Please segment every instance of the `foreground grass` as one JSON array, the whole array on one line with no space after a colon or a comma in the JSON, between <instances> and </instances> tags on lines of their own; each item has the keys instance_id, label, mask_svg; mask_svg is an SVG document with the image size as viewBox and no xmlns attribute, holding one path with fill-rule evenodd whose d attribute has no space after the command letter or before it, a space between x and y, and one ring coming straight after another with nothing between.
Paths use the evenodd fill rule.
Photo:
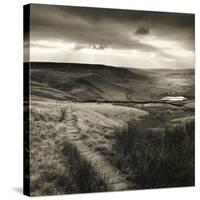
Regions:
<instances>
[{"instance_id":1,"label":"foreground grass","mask_svg":"<svg viewBox=\"0 0 200 200\"><path fill-rule=\"evenodd\" d=\"M188 123L181 127L167 128L162 126L167 125L183 124L184 123L170 121L176 112L170 112L165 116L162 109L157 116L157 112L147 115L139 109L131 109L120 106L88 104L70 104L78 117L78 123L82 140L86 144L93 150L98 151L118 167L133 183L137 183L137 188L151 188L162 187L185 186L194 184L194 122ZM99 175L93 170L90 163L81 157L76 147L63 140L61 130L56 128L64 126L65 110L69 104L53 102L33 102L31 114L31 137L30 168L31 190L33 196L72 193L78 193L104 191L108 190L106 178L101 179ZM125 130L124 128L128 120L132 121ZM183 117L183 112L176 114ZM136 123L135 120L141 121Z\"/></svg>"},{"instance_id":2,"label":"foreground grass","mask_svg":"<svg viewBox=\"0 0 200 200\"><path fill-rule=\"evenodd\" d=\"M171 128L166 127L164 130L156 131L148 129L140 122L130 122L126 130L116 133L114 149L115 153L114 162L117 167L121 169L124 173L128 173L129 179L137 185L137 188L150 188L167 187L190 186L194 185L194 121L188 122L181 126L178 126Z\"/></svg>"},{"instance_id":3,"label":"foreground grass","mask_svg":"<svg viewBox=\"0 0 200 200\"><path fill-rule=\"evenodd\" d=\"M81 156L76 146L66 142L64 142L63 147L63 154L65 155L69 155L68 159L66 161L68 162L66 163L70 165L70 171L74 181L76 183L77 191L78 193L95 192L108 191L109 189L108 185L108 181L106 177L101 178L101 176L96 172L94 170L91 164L91 163Z\"/></svg>"},{"instance_id":4,"label":"foreground grass","mask_svg":"<svg viewBox=\"0 0 200 200\"><path fill-rule=\"evenodd\" d=\"M63 194L72 193L77 193L98 192L107 191L109 190L106 177L102 178L93 169L90 162L83 158L81 156L75 146L68 142L63 142L60 158L64 158L56 165L60 165L61 171L58 171L58 167L53 165L48 167L44 170L40 177L36 180L32 180L31 186L31 190L32 196L49 195Z\"/></svg>"},{"instance_id":5,"label":"foreground grass","mask_svg":"<svg viewBox=\"0 0 200 200\"><path fill-rule=\"evenodd\" d=\"M63 130L58 129L60 125L64 125L63 124L65 113L60 107L56 107L49 112L49 106L44 106L38 107L33 106L31 112L31 120L30 151L30 186L31 196L51 195L62 194L80 193L89 192L99 192L108 190L107 184L108 180L104 177L94 171L91 165L91 163L81 156L76 147L71 144L70 141L63 140L62 133Z\"/></svg>"}]
</instances>

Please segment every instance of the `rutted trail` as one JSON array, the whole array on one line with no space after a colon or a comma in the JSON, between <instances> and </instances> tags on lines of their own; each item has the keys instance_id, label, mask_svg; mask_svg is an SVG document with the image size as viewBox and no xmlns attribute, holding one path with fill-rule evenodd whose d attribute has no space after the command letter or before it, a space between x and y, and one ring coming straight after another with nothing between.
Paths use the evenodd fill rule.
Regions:
<instances>
[{"instance_id":1,"label":"rutted trail","mask_svg":"<svg viewBox=\"0 0 200 200\"><path fill-rule=\"evenodd\" d=\"M65 140L69 141L75 145L82 156L86 159L91 162L93 168L100 176L108 178L108 182L110 190L117 191L122 190L126 190L134 187L133 184L127 181L125 176L120 173L120 171L110 164L110 162L103 156L99 153L90 149L87 145L84 144L80 138L80 131L78 127L78 120L75 111L70 107L72 106L68 106L68 107L65 111L65 118L63 122L65 123L65 126L58 126L59 132L62 136L62 140L65 141Z\"/></svg>"}]
</instances>

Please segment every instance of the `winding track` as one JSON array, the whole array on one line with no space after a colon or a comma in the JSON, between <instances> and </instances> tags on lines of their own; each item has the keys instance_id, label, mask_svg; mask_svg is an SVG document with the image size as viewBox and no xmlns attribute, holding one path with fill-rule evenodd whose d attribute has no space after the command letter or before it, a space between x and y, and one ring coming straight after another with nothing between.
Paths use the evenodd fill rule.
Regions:
<instances>
[{"instance_id":1,"label":"winding track","mask_svg":"<svg viewBox=\"0 0 200 200\"><path fill-rule=\"evenodd\" d=\"M76 115L71 106L70 106L66 109L64 122L66 123L65 127L62 127L60 134L62 134L63 141L65 140L69 141L75 145L82 156L89 161L90 161L93 168L100 176L108 178L108 182L110 190L115 191L120 191L130 189L134 187L134 185L128 181L126 180L126 176L122 175L118 169L111 165L109 161L103 156L100 153L92 151L89 147L82 142L80 138L80 131L78 127L78 120Z\"/></svg>"}]
</instances>

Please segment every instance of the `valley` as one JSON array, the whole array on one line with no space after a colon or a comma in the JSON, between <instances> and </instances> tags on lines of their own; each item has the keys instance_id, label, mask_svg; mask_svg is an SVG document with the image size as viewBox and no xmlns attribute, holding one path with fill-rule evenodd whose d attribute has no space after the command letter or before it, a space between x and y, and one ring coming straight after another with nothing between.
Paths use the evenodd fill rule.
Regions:
<instances>
[{"instance_id":1,"label":"valley","mask_svg":"<svg viewBox=\"0 0 200 200\"><path fill-rule=\"evenodd\" d=\"M78 193L101 191L114 191L147 188L182 186L189 186L194 184L194 105L194 70L153 70L121 68L109 66L65 63L30 63L31 77L31 92L30 96L31 116L31 135L30 140L31 186L32 196L43 194L47 195L51 194ZM186 98L182 101L165 101L161 99L168 96L182 96ZM154 179L159 176L158 181Z\"/></svg>"}]
</instances>

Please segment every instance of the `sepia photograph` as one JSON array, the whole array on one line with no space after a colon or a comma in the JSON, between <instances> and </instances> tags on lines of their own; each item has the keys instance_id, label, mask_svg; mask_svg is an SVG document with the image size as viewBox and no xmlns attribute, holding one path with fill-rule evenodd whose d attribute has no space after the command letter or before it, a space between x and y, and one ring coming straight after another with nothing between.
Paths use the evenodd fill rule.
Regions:
<instances>
[{"instance_id":1,"label":"sepia photograph","mask_svg":"<svg viewBox=\"0 0 200 200\"><path fill-rule=\"evenodd\" d=\"M24 5L24 194L32 196L54 195L99 192L108 192L160 188L186 187L195 185L195 138L194 134L195 114L195 14L100 8L35 4Z\"/></svg>"}]
</instances>

